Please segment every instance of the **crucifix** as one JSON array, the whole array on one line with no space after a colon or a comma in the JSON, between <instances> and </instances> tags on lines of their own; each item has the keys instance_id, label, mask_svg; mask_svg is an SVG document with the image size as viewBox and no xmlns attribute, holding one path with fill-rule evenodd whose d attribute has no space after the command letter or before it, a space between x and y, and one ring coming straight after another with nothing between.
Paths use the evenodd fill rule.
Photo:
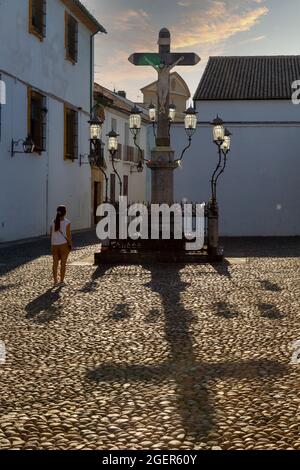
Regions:
<instances>
[{"instance_id":1,"label":"crucifix","mask_svg":"<svg viewBox=\"0 0 300 470\"><path fill-rule=\"evenodd\" d=\"M174 181L173 172L179 166L174 160L174 152L171 148L170 143L170 125L169 116L170 94L170 74L173 68L177 66L192 66L197 64L200 60L199 55L192 53L171 53L171 36L169 30L165 28L160 31L158 43L159 49L159 53L134 53L129 57L129 61L136 66L152 66L158 74L157 91L157 102L158 110L157 125L156 148L152 151L151 160L147 165L152 171L152 203L160 203L173 204L174 200Z\"/></svg>"}]
</instances>

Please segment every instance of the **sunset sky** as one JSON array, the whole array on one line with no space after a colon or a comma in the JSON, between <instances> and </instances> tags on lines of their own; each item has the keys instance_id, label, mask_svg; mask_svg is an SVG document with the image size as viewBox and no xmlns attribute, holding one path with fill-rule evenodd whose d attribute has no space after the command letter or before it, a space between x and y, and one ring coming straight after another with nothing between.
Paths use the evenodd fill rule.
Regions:
<instances>
[{"instance_id":1,"label":"sunset sky","mask_svg":"<svg viewBox=\"0 0 300 470\"><path fill-rule=\"evenodd\" d=\"M186 0L83 0L83 2L107 30L109 35L98 35L96 39L96 53L95 58L97 82L111 89L126 90L130 99L141 100L140 88L156 79L155 71L150 67L135 67L128 62L128 56L133 52L146 51L153 52L157 50L157 41L158 31L163 27L168 27L172 34L173 50L178 52L182 51L198 53L202 59L201 63L195 67L180 67L176 69L187 82L193 94L197 86L207 60L210 55L237 55L300 54L300 30L299 26L300 4L299 0Z\"/></svg>"}]
</instances>

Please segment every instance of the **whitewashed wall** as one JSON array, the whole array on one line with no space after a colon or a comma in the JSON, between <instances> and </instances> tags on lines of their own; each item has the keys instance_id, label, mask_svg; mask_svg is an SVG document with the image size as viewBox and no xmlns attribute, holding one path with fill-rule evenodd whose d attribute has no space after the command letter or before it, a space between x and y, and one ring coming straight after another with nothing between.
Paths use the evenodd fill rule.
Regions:
<instances>
[{"instance_id":1,"label":"whitewashed wall","mask_svg":"<svg viewBox=\"0 0 300 470\"><path fill-rule=\"evenodd\" d=\"M218 196L220 208L221 235L226 236L300 236L300 230L300 160L299 156L300 108L287 102L225 102L197 103L200 121L208 122L218 114L224 119L233 135L232 140L232 149L228 159L228 166L219 184ZM182 169L178 170L175 177L176 199L186 198L196 201L207 201L210 194L210 178L218 160L216 147L212 140L211 126L207 124L200 124L191 149L185 156ZM186 140L184 128L179 126L172 131L173 145L179 154ZM236 121L248 121L243 124L237 124Z\"/></svg>"},{"instance_id":2,"label":"whitewashed wall","mask_svg":"<svg viewBox=\"0 0 300 470\"><path fill-rule=\"evenodd\" d=\"M6 85L6 103L1 110L0 167L0 242L45 235L49 231L49 227L59 204L65 204L74 229L89 228L91 223L90 211L91 199L91 171L89 165L79 166L79 162L64 161L64 101L79 109L79 153L89 153L89 129L87 125L90 102L90 33L83 25L79 24L79 47L78 62L75 66L65 60L64 23L65 7L60 0L47 1L47 36L42 43L34 36L28 33L28 0L0 0L0 74ZM10 157L11 141L27 137L27 85L34 87L47 96L47 151L39 155L17 155Z\"/></svg>"},{"instance_id":3,"label":"whitewashed wall","mask_svg":"<svg viewBox=\"0 0 300 470\"><path fill-rule=\"evenodd\" d=\"M47 0L47 20L46 37L42 43L36 36L28 33L28 19L29 13L28 0L0 0L0 68L8 71L12 74L36 87L40 88L88 111L90 104L90 55L89 51L90 43L90 31L79 22L78 35L78 62L75 66L69 61L65 60L65 16L66 6L59 0Z\"/></svg>"}]
</instances>

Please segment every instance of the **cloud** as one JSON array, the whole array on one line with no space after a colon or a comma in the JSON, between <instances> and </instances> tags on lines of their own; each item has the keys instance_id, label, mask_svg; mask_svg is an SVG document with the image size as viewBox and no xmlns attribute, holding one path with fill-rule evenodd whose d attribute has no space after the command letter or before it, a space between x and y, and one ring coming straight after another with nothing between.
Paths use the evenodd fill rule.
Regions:
<instances>
[{"instance_id":1,"label":"cloud","mask_svg":"<svg viewBox=\"0 0 300 470\"><path fill-rule=\"evenodd\" d=\"M147 20L149 15L143 10L128 10L120 13L114 20L113 27L113 31L124 32L129 31L136 30L136 28L140 29L148 26L148 22ZM105 20L105 14L104 17Z\"/></svg>"},{"instance_id":2,"label":"cloud","mask_svg":"<svg viewBox=\"0 0 300 470\"><path fill-rule=\"evenodd\" d=\"M182 7L189 7L193 6L193 1L191 0L190 1L188 0L184 1L180 1L176 4L179 6Z\"/></svg>"},{"instance_id":3,"label":"cloud","mask_svg":"<svg viewBox=\"0 0 300 470\"><path fill-rule=\"evenodd\" d=\"M240 41L239 45L240 44L245 44L258 42L262 41L267 38L265 37L267 36L263 35L261 36L253 37L243 41Z\"/></svg>"},{"instance_id":4,"label":"cloud","mask_svg":"<svg viewBox=\"0 0 300 470\"><path fill-rule=\"evenodd\" d=\"M176 36L174 36L174 47L178 49L200 45L222 43L238 33L249 31L255 26L262 17L268 13L268 8L264 7L257 8L244 14L230 14L227 9L225 4L221 2L217 2L209 13L205 18L202 17L190 19L190 26L187 30L186 22L176 27Z\"/></svg>"}]
</instances>

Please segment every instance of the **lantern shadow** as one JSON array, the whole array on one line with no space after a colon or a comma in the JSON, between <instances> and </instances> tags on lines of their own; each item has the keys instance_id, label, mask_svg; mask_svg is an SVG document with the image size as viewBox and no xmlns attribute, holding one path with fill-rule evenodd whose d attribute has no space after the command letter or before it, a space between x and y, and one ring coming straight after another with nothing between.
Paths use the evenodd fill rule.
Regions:
<instances>
[{"instance_id":1,"label":"lantern shadow","mask_svg":"<svg viewBox=\"0 0 300 470\"><path fill-rule=\"evenodd\" d=\"M226 319L233 319L239 317L240 314L229 304L227 302L221 301L215 304L216 315L220 317L222 317Z\"/></svg>"},{"instance_id":2,"label":"lantern shadow","mask_svg":"<svg viewBox=\"0 0 300 470\"><path fill-rule=\"evenodd\" d=\"M285 318L286 316L284 313L280 312L278 308L275 305L266 303L261 303L257 305L262 317L267 318L271 320L279 320Z\"/></svg>"}]
</instances>

